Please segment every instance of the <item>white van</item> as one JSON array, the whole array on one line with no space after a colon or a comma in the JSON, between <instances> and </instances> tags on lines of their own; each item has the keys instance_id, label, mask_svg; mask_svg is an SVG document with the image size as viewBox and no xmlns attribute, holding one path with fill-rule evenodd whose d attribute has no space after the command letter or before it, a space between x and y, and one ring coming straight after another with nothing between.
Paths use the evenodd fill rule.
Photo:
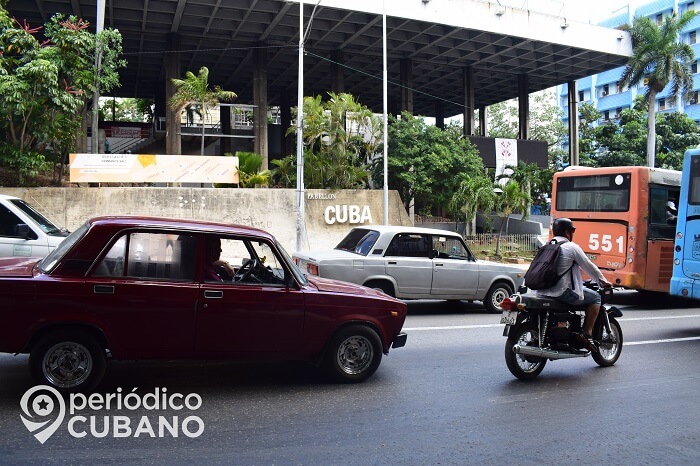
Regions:
<instances>
[{"instance_id":1,"label":"white van","mask_svg":"<svg viewBox=\"0 0 700 466\"><path fill-rule=\"evenodd\" d=\"M0 257L43 257L55 248L70 233L66 230L55 225L22 199L5 195L0 195Z\"/></svg>"}]
</instances>

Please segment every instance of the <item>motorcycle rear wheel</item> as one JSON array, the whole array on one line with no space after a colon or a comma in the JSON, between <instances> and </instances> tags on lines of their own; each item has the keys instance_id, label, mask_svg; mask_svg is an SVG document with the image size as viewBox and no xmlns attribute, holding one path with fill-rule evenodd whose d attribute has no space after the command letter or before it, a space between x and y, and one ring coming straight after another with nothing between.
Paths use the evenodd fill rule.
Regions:
<instances>
[{"instance_id":1,"label":"motorcycle rear wheel","mask_svg":"<svg viewBox=\"0 0 700 466\"><path fill-rule=\"evenodd\" d=\"M599 352L591 354L594 360L600 367L608 367L613 365L619 358L622 350L623 342L623 336L621 328L619 324L614 318L610 318L611 330L609 334L603 326L602 333L599 339L600 343Z\"/></svg>"},{"instance_id":2,"label":"motorcycle rear wheel","mask_svg":"<svg viewBox=\"0 0 700 466\"><path fill-rule=\"evenodd\" d=\"M526 346L539 346L539 334L537 326L534 322L528 322L511 330L505 346L505 358L508 369L514 376L521 380L528 380L533 379L539 375L546 365L547 359L543 358L513 353L513 346L517 345Z\"/></svg>"}]
</instances>

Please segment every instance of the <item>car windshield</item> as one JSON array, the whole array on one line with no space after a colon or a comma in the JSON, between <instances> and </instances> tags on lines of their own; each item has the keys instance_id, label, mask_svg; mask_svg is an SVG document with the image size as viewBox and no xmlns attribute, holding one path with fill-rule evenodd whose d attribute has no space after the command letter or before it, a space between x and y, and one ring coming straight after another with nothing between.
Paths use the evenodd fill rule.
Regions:
<instances>
[{"instance_id":1,"label":"car windshield","mask_svg":"<svg viewBox=\"0 0 700 466\"><path fill-rule=\"evenodd\" d=\"M357 228L350 231L346 237L334 248L338 250L342 250L366 256L372 249L372 248L379 237L379 231L360 228Z\"/></svg>"},{"instance_id":2,"label":"car windshield","mask_svg":"<svg viewBox=\"0 0 700 466\"><path fill-rule=\"evenodd\" d=\"M46 234L56 236L68 236L69 232L58 227L24 201L20 199L13 199L9 201L28 216L33 219L36 223Z\"/></svg>"},{"instance_id":3,"label":"car windshield","mask_svg":"<svg viewBox=\"0 0 700 466\"><path fill-rule=\"evenodd\" d=\"M83 237L88 230L89 226L88 221L72 233L64 240L50 253L39 263L39 268L42 273L50 273L72 247L76 243Z\"/></svg>"},{"instance_id":4,"label":"car windshield","mask_svg":"<svg viewBox=\"0 0 700 466\"><path fill-rule=\"evenodd\" d=\"M306 277L294 262L286 251L279 242L276 241L276 245L277 247L284 257L284 259L287 264L297 280L304 285L308 285L308 281Z\"/></svg>"}]
</instances>

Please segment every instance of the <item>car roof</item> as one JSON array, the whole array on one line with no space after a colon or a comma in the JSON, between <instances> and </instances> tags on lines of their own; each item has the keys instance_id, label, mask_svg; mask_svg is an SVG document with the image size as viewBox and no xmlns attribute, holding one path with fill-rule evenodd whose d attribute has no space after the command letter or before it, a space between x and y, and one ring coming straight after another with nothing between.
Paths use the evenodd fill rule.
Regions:
<instances>
[{"instance_id":1,"label":"car roof","mask_svg":"<svg viewBox=\"0 0 700 466\"><path fill-rule=\"evenodd\" d=\"M8 195L2 194L0 194L0 199L21 199L15 196Z\"/></svg>"},{"instance_id":2,"label":"car roof","mask_svg":"<svg viewBox=\"0 0 700 466\"><path fill-rule=\"evenodd\" d=\"M203 220L146 216L118 215L116 216L101 216L92 218L88 220L91 227L107 227L123 229L128 228L172 229L176 230L209 233L236 234L251 235L273 239L271 234L263 230L248 226Z\"/></svg>"},{"instance_id":3,"label":"car roof","mask_svg":"<svg viewBox=\"0 0 700 466\"><path fill-rule=\"evenodd\" d=\"M357 229L372 229L380 232L381 233L405 233L428 234L434 235L457 236L462 237L459 233L453 231L431 228L394 225L364 225L360 227L354 227Z\"/></svg>"}]
</instances>

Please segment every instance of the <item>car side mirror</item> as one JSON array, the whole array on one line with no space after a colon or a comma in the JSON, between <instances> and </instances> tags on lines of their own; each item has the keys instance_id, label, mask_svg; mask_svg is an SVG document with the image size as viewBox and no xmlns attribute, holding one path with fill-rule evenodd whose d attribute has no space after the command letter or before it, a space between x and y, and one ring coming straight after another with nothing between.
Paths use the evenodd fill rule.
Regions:
<instances>
[{"instance_id":1,"label":"car side mirror","mask_svg":"<svg viewBox=\"0 0 700 466\"><path fill-rule=\"evenodd\" d=\"M26 240L33 240L38 238L34 232L29 228L27 224L16 224L14 228L15 237L19 237Z\"/></svg>"},{"instance_id":2,"label":"car side mirror","mask_svg":"<svg viewBox=\"0 0 700 466\"><path fill-rule=\"evenodd\" d=\"M439 256L439 254L438 250L434 249L430 251L429 258L432 259L433 259Z\"/></svg>"}]
</instances>

